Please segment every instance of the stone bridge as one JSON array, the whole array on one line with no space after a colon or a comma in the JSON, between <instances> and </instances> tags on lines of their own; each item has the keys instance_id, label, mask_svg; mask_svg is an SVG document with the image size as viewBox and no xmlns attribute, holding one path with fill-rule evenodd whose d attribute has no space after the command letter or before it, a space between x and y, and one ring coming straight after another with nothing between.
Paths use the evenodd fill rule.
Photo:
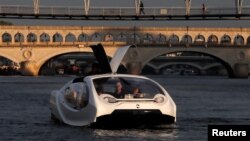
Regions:
<instances>
[{"instance_id":1,"label":"stone bridge","mask_svg":"<svg viewBox=\"0 0 250 141\"><path fill-rule=\"evenodd\" d=\"M87 47L92 44L102 43L103 44L108 55L111 57L117 48L126 45L135 44L138 48L132 48L127 55L122 64L132 73L140 73L141 69L151 60L160 55L176 52L196 52L208 55L220 61L227 69L231 77L248 77L250 61L250 29L246 28L193 28L189 27L175 28L163 27L159 28L151 27L94 27L68 26L0 26L0 55L13 61L20 64L23 75L38 75L41 67L45 62L54 57L64 54L76 52L91 52L90 48Z\"/></svg>"},{"instance_id":2,"label":"stone bridge","mask_svg":"<svg viewBox=\"0 0 250 141\"><path fill-rule=\"evenodd\" d=\"M240 48L211 47L207 48L203 47L180 47L182 46L174 47L162 47L158 46L156 47L139 47L131 49L129 51L123 63L129 70L131 70L138 72L136 73L140 72L143 67L151 60L160 55L165 54L176 52L194 52L204 54L210 56L215 59L226 67L227 70L230 78L241 78L248 77L249 69L248 67L250 63L250 50L247 48Z\"/></svg>"}]
</instances>

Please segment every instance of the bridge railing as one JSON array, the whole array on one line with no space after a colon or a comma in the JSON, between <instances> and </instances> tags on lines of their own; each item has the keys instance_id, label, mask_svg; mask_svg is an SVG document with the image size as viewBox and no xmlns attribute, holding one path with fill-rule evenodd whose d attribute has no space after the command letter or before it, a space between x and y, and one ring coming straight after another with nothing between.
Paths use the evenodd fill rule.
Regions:
<instances>
[{"instance_id":1,"label":"bridge railing","mask_svg":"<svg viewBox=\"0 0 250 141\"><path fill-rule=\"evenodd\" d=\"M236 12L235 8L222 8L224 9L218 8L207 8L204 12L205 15L218 15L216 14L221 15L236 14Z\"/></svg>"},{"instance_id":2,"label":"bridge railing","mask_svg":"<svg viewBox=\"0 0 250 141\"><path fill-rule=\"evenodd\" d=\"M33 7L25 6L19 7L21 6L0 6L0 13L5 14L21 14L19 13L26 14L30 14L34 13L34 11Z\"/></svg>"},{"instance_id":3,"label":"bridge railing","mask_svg":"<svg viewBox=\"0 0 250 141\"><path fill-rule=\"evenodd\" d=\"M186 8L184 7L145 7L144 9L144 13L146 14L140 13L136 13L136 11L134 7L92 7L90 8L88 13L85 13L85 12L84 8L80 7L57 7L43 6L39 8L39 12L38 16L47 15L54 16L52 15L61 16L126 16L160 16L187 16L186 13ZM204 10L200 7L192 7L188 16L197 15L236 15L236 8L234 7L223 8L215 7L208 7ZM31 6L12 6L0 5L0 14L2 15L6 15L10 14L15 15L36 15L34 12L34 8ZM242 8L242 14L250 14L250 6L246 6Z\"/></svg>"},{"instance_id":4,"label":"bridge railing","mask_svg":"<svg viewBox=\"0 0 250 141\"><path fill-rule=\"evenodd\" d=\"M242 13L250 13L250 6L246 6L242 8Z\"/></svg>"}]
</instances>

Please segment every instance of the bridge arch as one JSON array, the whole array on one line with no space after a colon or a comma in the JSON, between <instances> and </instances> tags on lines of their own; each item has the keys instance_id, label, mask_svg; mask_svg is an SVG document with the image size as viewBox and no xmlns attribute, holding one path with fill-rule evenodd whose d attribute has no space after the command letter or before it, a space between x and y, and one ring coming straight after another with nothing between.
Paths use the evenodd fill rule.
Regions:
<instances>
[{"instance_id":1,"label":"bridge arch","mask_svg":"<svg viewBox=\"0 0 250 141\"><path fill-rule=\"evenodd\" d=\"M169 63L165 63L159 66L159 67L157 68L162 69L168 66L179 64L183 65L187 65L191 66L200 70L204 69L198 65L194 63L184 62L167 62Z\"/></svg>"},{"instance_id":2,"label":"bridge arch","mask_svg":"<svg viewBox=\"0 0 250 141\"><path fill-rule=\"evenodd\" d=\"M63 38L62 34L57 32L58 33L56 33L52 36L53 40L52 38L53 42L63 42Z\"/></svg>"},{"instance_id":3,"label":"bridge arch","mask_svg":"<svg viewBox=\"0 0 250 141\"><path fill-rule=\"evenodd\" d=\"M143 38L143 43L148 44L152 44L153 42L153 36L151 34L147 33L146 33Z\"/></svg>"},{"instance_id":4,"label":"bridge arch","mask_svg":"<svg viewBox=\"0 0 250 141\"><path fill-rule=\"evenodd\" d=\"M173 71L177 71L180 75L184 75L185 73L184 69L187 69L187 65L190 70L191 68L193 72L194 68L196 70L192 73L196 72L198 74L202 72L202 68L198 65L194 63L184 62L169 62L171 63L166 63L160 66L162 67L159 68L159 72L162 74L164 74L164 70L165 72L169 66L177 65L181 65L183 67L183 66L186 67L182 69L182 68L177 68L177 70L171 70L171 73L177 73Z\"/></svg>"},{"instance_id":5,"label":"bridge arch","mask_svg":"<svg viewBox=\"0 0 250 141\"><path fill-rule=\"evenodd\" d=\"M59 56L66 54L73 53L90 53L92 52L91 48L86 48L88 47L81 49L77 48L65 49L59 50L55 49L54 52L52 52L48 54L44 55L46 56L40 57L43 59L41 59L34 63L37 65L35 67L37 72L36 72L38 75L43 65L51 59L56 57ZM118 48L110 48L112 49L107 49L106 52L108 57L111 58L112 58L113 54L117 49Z\"/></svg>"},{"instance_id":6,"label":"bridge arch","mask_svg":"<svg viewBox=\"0 0 250 141\"><path fill-rule=\"evenodd\" d=\"M167 40L167 37L164 35L160 33L156 39L156 43L161 44L166 44Z\"/></svg>"},{"instance_id":7,"label":"bridge arch","mask_svg":"<svg viewBox=\"0 0 250 141\"><path fill-rule=\"evenodd\" d=\"M19 60L14 57L10 56L11 55L4 54L0 52L0 57L2 57L12 61L18 64L19 64Z\"/></svg>"},{"instance_id":8,"label":"bridge arch","mask_svg":"<svg viewBox=\"0 0 250 141\"><path fill-rule=\"evenodd\" d=\"M250 35L247 39L247 45L250 45Z\"/></svg>"},{"instance_id":9,"label":"bridge arch","mask_svg":"<svg viewBox=\"0 0 250 141\"><path fill-rule=\"evenodd\" d=\"M137 34L132 34L131 37L132 42L136 44L139 43L141 43L141 37Z\"/></svg>"},{"instance_id":10,"label":"bridge arch","mask_svg":"<svg viewBox=\"0 0 250 141\"><path fill-rule=\"evenodd\" d=\"M102 41L102 37L101 34L96 32L97 33L94 33L91 37L91 41L94 42L101 42Z\"/></svg>"},{"instance_id":11,"label":"bridge arch","mask_svg":"<svg viewBox=\"0 0 250 141\"><path fill-rule=\"evenodd\" d=\"M233 77L234 75L234 71L232 67L234 67L226 60L219 56L219 54L216 54L200 50L198 52L196 49L192 50L193 49L188 50L188 48L181 49L171 48L171 51L170 49L167 51L159 50L154 52L154 54L151 53L149 57L148 55L147 58L143 58L142 63L143 61L142 66L142 68L149 62L153 59L164 54L168 54L178 52L190 52L202 54L209 56L215 59L223 65L227 69L229 76L229 77Z\"/></svg>"},{"instance_id":12,"label":"bridge arch","mask_svg":"<svg viewBox=\"0 0 250 141\"><path fill-rule=\"evenodd\" d=\"M235 36L234 40L234 44L237 45L244 45L244 37L242 35L239 35Z\"/></svg>"},{"instance_id":13,"label":"bridge arch","mask_svg":"<svg viewBox=\"0 0 250 141\"><path fill-rule=\"evenodd\" d=\"M27 42L37 42L37 35L36 34L31 32L31 34L30 32L27 36Z\"/></svg>"},{"instance_id":14,"label":"bridge arch","mask_svg":"<svg viewBox=\"0 0 250 141\"><path fill-rule=\"evenodd\" d=\"M209 36L207 42L209 44L214 44L212 45L217 44L219 43L218 37L215 35L213 34Z\"/></svg>"},{"instance_id":15,"label":"bridge arch","mask_svg":"<svg viewBox=\"0 0 250 141\"><path fill-rule=\"evenodd\" d=\"M12 37L10 33L6 32L3 34L2 35L2 42L12 42Z\"/></svg>"},{"instance_id":16,"label":"bridge arch","mask_svg":"<svg viewBox=\"0 0 250 141\"><path fill-rule=\"evenodd\" d=\"M68 33L65 37L65 42L76 42L76 36L72 33Z\"/></svg>"},{"instance_id":17,"label":"bridge arch","mask_svg":"<svg viewBox=\"0 0 250 141\"><path fill-rule=\"evenodd\" d=\"M231 44L231 37L228 35L226 34L222 36L221 40L221 44L222 44L226 45Z\"/></svg>"},{"instance_id":18,"label":"bridge arch","mask_svg":"<svg viewBox=\"0 0 250 141\"><path fill-rule=\"evenodd\" d=\"M45 60L45 59L39 62L36 63L37 65L36 67L37 67L37 70L38 72L37 72L38 75L44 75L44 74L46 75L46 74L51 74L51 72L53 72L52 74L54 74L55 73L53 69L55 69L58 68L58 66L65 65L66 68L69 68L71 65L80 64L82 63L86 65L89 65L89 61L87 60L87 58L85 58L86 60L83 59L82 61L81 59L78 58L74 58L74 64L71 64L72 63L71 61L67 62L64 60L64 61L61 61L56 59L58 59L58 57L64 56L64 55L70 55L70 54L79 54L79 53L83 53L83 54L86 53L87 54L90 53L90 51L83 51L83 52L79 52L79 51L65 51L64 53L62 52L61 54L58 54L56 53L56 54L54 54L55 56L50 55L52 57L48 58ZM89 58L91 60L91 62L95 60L92 60L94 58L95 58L93 54L93 58L92 57L91 58ZM50 70L51 70L48 72L47 68ZM72 58L68 58L69 60ZM58 60L54 62L54 60ZM55 62L58 62L55 64ZM89 68L86 68L86 69L89 69Z\"/></svg>"},{"instance_id":19,"label":"bridge arch","mask_svg":"<svg viewBox=\"0 0 250 141\"><path fill-rule=\"evenodd\" d=\"M149 63L146 64L146 66L148 66L154 69L158 69L160 67L158 67L153 64L149 62Z\"/></svg>"},{"instance_id":20,"label":"bridge arch","mask_svg":"<svg viewBox=\"0 0 250 141\"><path fill-rule=\"evenodd\" d=\"M204 71L206 74L215 75L224 75L224 76L228 75L228 71L227 73L224 67L221 67L223 66L219 63L213 63L215 64L210 64L204 67Z\"/></svg>"},{"instance_id":21,"label":"bridge arch","mask_svg":"<svg viewBox=\"0 0 250 141\"><path fill-rule=\"evenodd\" d=\"M126 36L124 33L120 33L115 40L118 41L123 42L127 42L128 40L127 34Z\"/></svg>"},{"instance_id":22,"label":"bridge arch","mask_svg":"<svg viewBox=\"0 0 250 141\"><path fill-rule=\"evenodd\" d=\"M88 41L88 38L87 34L83 33L81 33L78 37L78 41L80 42L84 42Z\"/></svg>"},{"instance_id":23,"label":"bridge arch","mask_svg":"<svg viewBox=\"0 0 250 141\"><path fill-rule=\"evenodd\" d=\"M159 73L159 71L158 67L153 64L149 62L149 63L145 65L141 72L143 74L155 74Z\"/></svg>"},{"instance_id":24,"label":"bridge arch","mask_svg":"<svg viewBox=\"0 0 250 141\"><path fill-rule=\"evenodd\" d=\"M196 44L204 44L206 41L204 36L200 34L196 36L194 42Z\"/></svg>"},{"instance_id":25,"label":"bridge arch","mask_svg":"<svg viewBox=\"0 0 250 141\"><path fill-rule=\"evenodd\" d=\"M24 42L24 35L23 34L18 32L18 33L15 34L14 37L15 42Z\"/></svg>"},{"instance_id":26,"label":"bridge arch","mask_svg":"<svg viewBox=\"0 0 250 141\"><path fill-rule=\"evenodd\" d=\"M172 34L169 38L169 40L168 38L169 43L174 44L178 44L179 42L179 38L176 34Z\"/></svg>"},{"instance_id":27,"label":"bridge arch","mask_svg":"<svg viewBox=\"0 0 250 141\"><path fill-rule=\"evenodd\" d=\"M40 36L40 42L50 42L50 38L49 34L45 33L42 33Z\"/></svg>"},{"instance_id":28,"label":"bridge arch","mask_svg":"<svg viewBox=\"0 0 250 141\"><path fill-rule=\"evenodd\" d=\"M192 37L188 34L186 34L182 37L181 42L183 44L192 44Z\"/></svg>"},{"instance_id":29,"label":"bridge arch","mask_svg":"<svg viewBox=\"0 0 250 141\"><path fill-rule=\"evenodd\" d=\"M75 51L69 50L71 51L67 51L63 50L65 51L60 51L50 54L41 60L38 61L40 62L36 62L38 74L40 74L42 68L46 63L47 62L51 59L55 58L62 55L73 53L79 53L79 51ZM86 52L87 53L92 51L83 51L83 53Z\"/></svg>"},{"instance_id":30,"label":"bridge arch","mask_svg":"<svg viewBox=\"0 0 250 141\"><path fill-rule=\"evenodd\" d=\"M219 63L212 63L214 64L210 64L204 67L203 69L206 70L214 67L221 66L221 64Z\"/></svg>"},{"instance_id":31,"label":"bridge arch","mask_svg":"<svg viewBox=\"0 0 250 141\"><path fill-rule=\"evenodd\" d=\"M114 37L113 34L109 33L107 33L104 37L104 41L111 42L109 41L114 41Z\"/></svg>"}]
</instances>

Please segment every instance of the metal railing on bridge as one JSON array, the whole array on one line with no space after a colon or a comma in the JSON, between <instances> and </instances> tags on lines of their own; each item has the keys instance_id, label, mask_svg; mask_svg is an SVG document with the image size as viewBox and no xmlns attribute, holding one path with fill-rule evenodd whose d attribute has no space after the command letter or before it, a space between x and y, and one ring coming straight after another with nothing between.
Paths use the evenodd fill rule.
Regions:
<instances>
[{"instance_id":1,"label":"metal railing on bridge","mask_svg":"<svg viewBox=\"0 0 250 141\"><path fill-rule=\"evenodd\" d=\"M214 20L218 19L219 20L227 20L244 19L242 20L250 19L250 6L242 7L241 14L238 14L235 7L227 8L206 7L206 9L202 9L201 7L194 7L190 9L190 13L186 14L186 7L145 7L143 13L138 13L134 7L91 7L88 11L88 13L86 13L85 9L81 7L39 7L39 13L34 13L34 7L30 6L10 6L0 5L0 18L12 18L35 19L64 19L87 20L188 20L186 19L194 20L201 19Z\"/></svg>"}]
</instances>

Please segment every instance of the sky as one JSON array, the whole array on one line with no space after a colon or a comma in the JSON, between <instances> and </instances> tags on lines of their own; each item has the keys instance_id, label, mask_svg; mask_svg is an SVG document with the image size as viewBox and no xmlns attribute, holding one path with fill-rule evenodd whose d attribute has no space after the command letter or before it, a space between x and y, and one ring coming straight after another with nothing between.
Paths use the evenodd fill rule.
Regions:
<instances>
[{"instance_id":1,"label":"sky","mask_svg":"<svg viewBox=\"0 0 250 141\"><path fill-rule=\"evenodd\" d=\"M250 21L246 20L220 21L216 20L216 21L175 21L171 21L167 20L163 21L95 21L77 20L79 21L71 20L37 20L5 19L1 20L6 20L11 22L16 25L59 25L82 26L138 26L161 27L181 27L185 26L194 27L250 27ZM91 0L91 7L134 7L134 0ZM184 0L142 0L145 7L184 7L185 5ZM235 0L192 0L192 7L200 7L204 3L208 7L235 7ZM83 0L40 0L40 6L61 6L76 7L83 6ZM0 0L0 5L24 5L33 6L33 0ZM250 6L250 0L244 0L243 5L246 6Z\"/></svg>"}]
</instances>

